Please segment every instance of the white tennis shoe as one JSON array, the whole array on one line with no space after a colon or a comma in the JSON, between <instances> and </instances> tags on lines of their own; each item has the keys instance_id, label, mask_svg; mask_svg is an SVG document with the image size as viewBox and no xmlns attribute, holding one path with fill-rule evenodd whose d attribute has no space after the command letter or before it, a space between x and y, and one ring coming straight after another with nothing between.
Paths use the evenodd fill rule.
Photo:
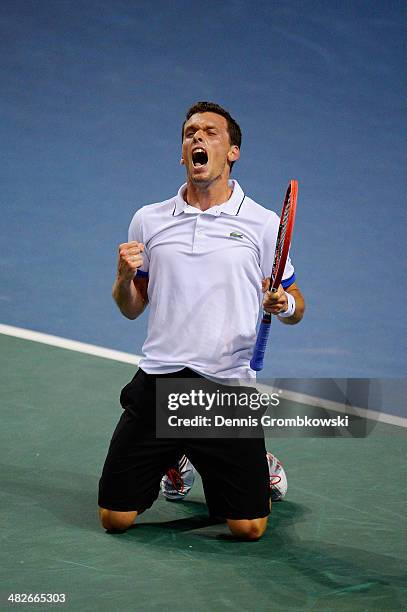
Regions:
<instances>
[{"instance_id":1,"label":"white tennis shoe","mask_svg":"<svg viewBox=\"0 0 407 612\"><path fill-rule=\"evenodd\" d=\"M176 466L170 468L161 480L161 490L165 498L171 501L179 501L185 498L190 491L194 483L196 475L196 471L194 467L187 457L183 455ZM271 498L273 502L280 501L285 497L288 487L287 477L284 469L280 461L271 452L267 452L266 455L269 469Z\"/></svg>"},{"instance_id":2,"label":"white tennis shoe","mask_svg":"<svg viewBox=\"0 0 407 612\"><path fill-rule=\"evenodd\" d=\"M161 481L161 491L166 499L172 501L181 501L190 492L195 480L196 471L194 467L187 457L183 455L177 464L166 472Z\"/></svg>"},{"instance_id":3,"label":"white tennis shoe","mask_svg":"<svg viewBox=\"0 0 407 612\"><path fill-rule=\"evenodd\" d=\"M287 492L288 487L287 478L285 471L280 461L271 453L266 452L269 469L270 479L270 483L271 499L273 502L282 500L285 496Z\"/></svg>"}]
</instances>

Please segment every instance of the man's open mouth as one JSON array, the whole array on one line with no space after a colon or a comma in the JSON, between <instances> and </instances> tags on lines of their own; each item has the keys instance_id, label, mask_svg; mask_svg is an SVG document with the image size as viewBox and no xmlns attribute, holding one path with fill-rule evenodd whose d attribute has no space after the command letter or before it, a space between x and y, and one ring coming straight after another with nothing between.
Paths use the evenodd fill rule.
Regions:
<instances>
[{"instance_id":1,"label":"man's open mouth","mask_svg":"<svg viewBox=\"0 0 407 612\"><path fill-rule=\"evenodd\" d=\"M201 148L196 148L192 153L192 160L194 167L198 167L203 166L208 162L208 156L205 150Z\"/></svg>"}]
</instances>

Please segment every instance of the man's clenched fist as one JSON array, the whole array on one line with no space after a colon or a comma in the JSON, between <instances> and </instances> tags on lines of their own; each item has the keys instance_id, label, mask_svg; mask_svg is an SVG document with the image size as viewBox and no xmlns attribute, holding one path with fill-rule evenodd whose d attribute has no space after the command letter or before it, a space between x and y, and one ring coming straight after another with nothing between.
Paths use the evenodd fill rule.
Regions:
<instances>
[{"instance_id":1,"label":"man's clenched fist","mask_svg":"<svg viewBox=\"0 0 407 612\"><path fill-rule=\"evenodd\" d=\"M134 276L137 269L144 263L141 254L144 249L144 244L134 241L126 243L119 244L118 269L118 278L121 280L131 280Z\"/></svg>"}]
</instances>

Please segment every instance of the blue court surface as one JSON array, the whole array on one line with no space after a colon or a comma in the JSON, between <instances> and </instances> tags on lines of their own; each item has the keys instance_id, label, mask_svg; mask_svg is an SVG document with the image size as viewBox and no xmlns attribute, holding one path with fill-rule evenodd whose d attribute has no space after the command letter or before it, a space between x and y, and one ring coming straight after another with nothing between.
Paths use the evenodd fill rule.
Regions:
<instances>
[{"instance_id":1,"label":"blue court surface","mask_svg":"<svg viewBox=\"0 0 407 612\"><path fill-rule=\"evenodd\" d=\"M406 322L400 311L407 299L405 241L407 209L403 187L406 167L405 52L407 4L398 0L341 2L323 1L250 2L246 0L209 1L204 4L182 0L150 3L146 0L3 0L0 7L2 69L0 79L2 161L0 165L2 223L1 228L2 253L0 303L0 322L138 354L146 332L146 317L134 324L122 319L110 297L118 244L126 240L128 224L137 208L175 195L186 175L179 163L181 126L186 109L197 100L213 100L227 107L240 124L243 132L241 158L232 171L246 193L268 208L279 211L289 178L299 180L299 202L292 252L298 283L307 301L306 320L295 329L276 325L265 373L269 376L298 377L406 377Z\"/></svg>"},{"instance_id":2,"label":"blue court surface","mask_svg":"<svg viewBox=\"0 0 407 612\"><path fill-rule=\"evenodd\" d=\"M404 305L407 301L405 168L406 164L406 56L407 4L397 0L251 2L247 0L150 2L146 0L3 0L0 6L1 209L0 334L2 579L1 608L127 611L132 610L228 611L308 610L337 611L403 610L406 602L406 372L407 356ZM111 297L118 244L126 240L128 224L138 207L174 196L186 176L180 163L181 127L186 109L199 99L219 102L238 120L243 132L241 158L232 171L246 193L268 208L279 212L288 180L299 180L299 203L291 255L308 310L299 326L274 325L264 371L265 379L305 379L304 395L312 396L312 381L346 379L379 382L380 394L359 405L371 426L366 437L268 437L268 448L283 460L289 479L288 499L274 506L266 536L256 544L229 540L225 525L209 522L200 481L182 505L159 500L126 535L107 535L97 521L97 484L110 437L120 413L118 394L134 373L146 334L147 314L135 322L122 318ZM66 594L67 604L6 602L11 593ZM291 410L304 410L307 405L291 395Z\"/></svg>"}]
</instances>

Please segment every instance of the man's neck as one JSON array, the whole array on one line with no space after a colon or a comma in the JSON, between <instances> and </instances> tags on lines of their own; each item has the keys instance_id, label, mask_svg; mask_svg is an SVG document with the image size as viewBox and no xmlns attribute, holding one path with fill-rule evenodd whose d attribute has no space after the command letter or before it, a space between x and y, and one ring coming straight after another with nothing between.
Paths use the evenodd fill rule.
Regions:
<instances>
[{"instance_id":1,"label":"man's neck","mask_svg":"<svg viewBox=\"0 0 407 612\"><path fill-rule=\"evenodd\" d=\"M228 180L224 181L211 183L209 186L201 186L194 184L188 180L186 190L184 194L184 200L190 205L204 211L216 205L222 204L228 200L233 192L233 188L229 184Z\"/></svg>"}]
</instances>

